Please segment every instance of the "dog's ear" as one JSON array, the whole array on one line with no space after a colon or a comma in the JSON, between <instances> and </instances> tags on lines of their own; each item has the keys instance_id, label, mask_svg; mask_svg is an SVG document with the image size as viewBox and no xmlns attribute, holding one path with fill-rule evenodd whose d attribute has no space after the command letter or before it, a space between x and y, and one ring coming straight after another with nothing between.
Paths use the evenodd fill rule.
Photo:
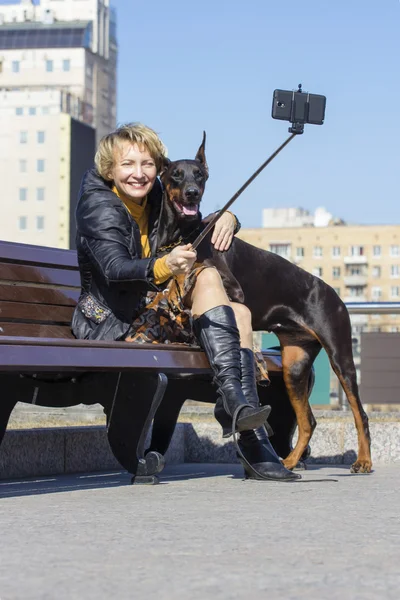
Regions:
<instances>
[{"instance_id":1,"label":"dog's ear","mask_svg":"<svg viewBox=\"0 0 400 600\"><path fill-rule=\"evenodd\" d=\"M171 163L171 160L168 158L164 156L163 157L162 164L160 169L159 176L160 177L162 178L163 175L167 170Z\"/></svg>"},{"instance_id":2,"label":"dog's ear","mask_svg":"<svg viewBox=\"0 0 400 600\"><path fill-rule=\"evenodd\" d=\"M208 178L209 173L208 166L206 161L205 152L206 133L207 132L203 131L203 139L195 157L195 160L199 161L203 166L206 172L207 178Z\"/></svg>"}]
</instances>

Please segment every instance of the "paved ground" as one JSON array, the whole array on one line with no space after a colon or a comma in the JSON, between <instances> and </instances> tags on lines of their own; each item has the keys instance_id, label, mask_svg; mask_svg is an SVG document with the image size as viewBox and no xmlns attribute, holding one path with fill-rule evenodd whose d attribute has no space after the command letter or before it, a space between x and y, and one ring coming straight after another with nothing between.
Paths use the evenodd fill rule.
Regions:
<instances>
[{"instance_id":1,"label":"paved ground","mask_svg":"<svg viewBox=\"0 0 400 600\"><path fill-rule=\"evenodd\" d=\"M400 586L400 534L399 513L400 467L380 467L371 475L351 475L342 466L308 470L302 483L286 484L240 481L240 468L235 465L183 465L168 469L159 486L130 486L128 475L119 473L48 478L0 483L0 600L33 599L65 600L142 599L151 600L261 598L276 599L339 600L398 599Z\"/></svg>"}]
</instances>

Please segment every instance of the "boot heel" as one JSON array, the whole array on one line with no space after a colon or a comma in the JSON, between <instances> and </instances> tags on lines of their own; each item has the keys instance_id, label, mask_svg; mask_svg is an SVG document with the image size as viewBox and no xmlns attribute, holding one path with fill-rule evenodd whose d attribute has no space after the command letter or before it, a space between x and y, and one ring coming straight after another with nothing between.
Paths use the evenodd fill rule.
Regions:
<instances>
[{"instance_id":1,"label":"boot heel","mask_svg":"<svg viewBox=\"0 0 400 600\"><path fill-rule=\"evenodd\" d=\"M236 431L240 432L258 428L264 425L265 422L270 413L270 406L262 407L256 409L252 409L251 414L246 406L241 409L241 412L247 412L249 413L242 416L239 415L236 422Z\"/></svg>"},{"instance_id":2,"label":"boot heel","mask_svg":"<svg viewBox=\"0 0 400 600\"><path fill-rule=\"evenodd\" d=\"M248 405L242 405L237 411L237 416L235 420L235 431L238 432L245 431L258 428L265 424L266 420L269 415L271 410L270 406L261 407L256 409L252 408ZM214 412L216 418L222 426L223 433L223 437L226 438L231 436L233 432L233 419L221 405L216 405ZM248 413L241 416L238 413L246 411Z\"/></svg>"}]
</instances>

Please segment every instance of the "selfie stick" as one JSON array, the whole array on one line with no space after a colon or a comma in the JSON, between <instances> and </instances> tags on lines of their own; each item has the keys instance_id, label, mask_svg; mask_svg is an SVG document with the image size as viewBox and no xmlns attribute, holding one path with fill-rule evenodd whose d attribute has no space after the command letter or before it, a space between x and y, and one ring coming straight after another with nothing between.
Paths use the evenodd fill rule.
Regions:
<instances>
[{"instance_id":1,"label":"selfie stick","mask_svg":"<svg viewBox=\"0 0 400 600\"><path fill-rule=\"evenodd\" d=\"M196 249L214 226L219 219L230 207L233 203L242 193L264 169L281 151L292 139L302 132L292 129L293 133L253 174L234 195L224 206L218 213L216 213L209 223L192 244L192 248Z\"/></svg>"}]
</instances>

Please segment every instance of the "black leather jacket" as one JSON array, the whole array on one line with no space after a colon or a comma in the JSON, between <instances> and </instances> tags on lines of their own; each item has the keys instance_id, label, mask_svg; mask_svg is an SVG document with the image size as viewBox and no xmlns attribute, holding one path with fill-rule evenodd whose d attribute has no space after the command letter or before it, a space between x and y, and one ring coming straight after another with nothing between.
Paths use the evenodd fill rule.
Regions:
<instances>
[{"instance_id":1,"label":"black leather jacket","mask_svg":"<svg viewBox=\"0 0 400 600\"><path fill-rule=\"evenodd\" d=\"M143 259L139 227L121 201L112 191L110 185L99 176L94 168L86 173L82 182L76 213L77 231L77 249L81 280L82 292L72 319L72 332L78 339L93 339L114 340L123 339L127 334L131 324L143 305L144 297L149 290L159 291L154 282L153 268L157 246L157 233L162 200L161 183L157 179L147 199L151 207L148 227L149 241L153 257Z\"/></svg>"}]
</instances>

